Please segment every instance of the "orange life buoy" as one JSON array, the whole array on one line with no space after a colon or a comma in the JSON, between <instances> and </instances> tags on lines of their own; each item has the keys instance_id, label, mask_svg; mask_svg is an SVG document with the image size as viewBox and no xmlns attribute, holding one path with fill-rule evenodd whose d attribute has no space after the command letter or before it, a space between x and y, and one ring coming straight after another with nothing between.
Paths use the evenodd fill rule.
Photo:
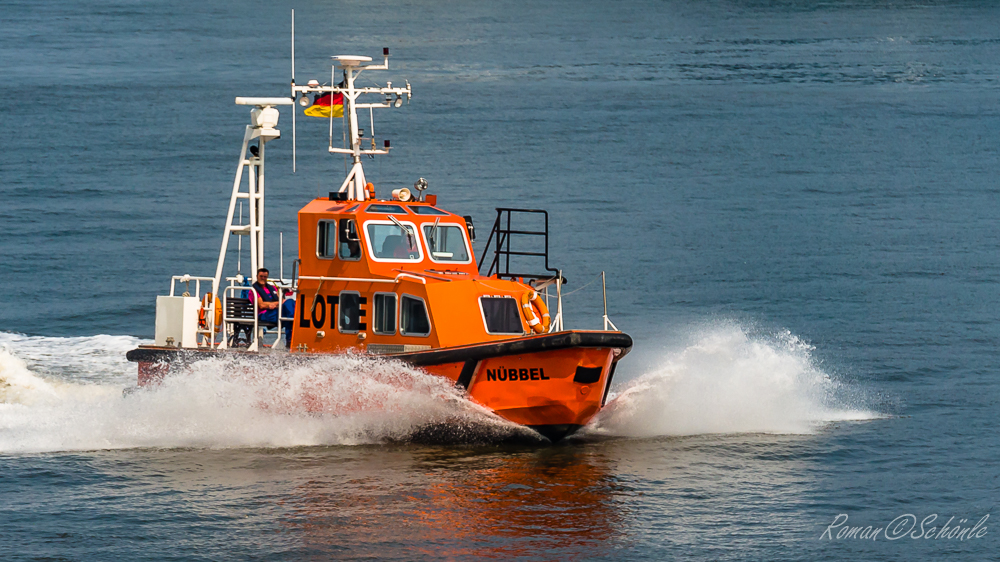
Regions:
<instances>
[{"instance_id":1,"label":"orange life buoy","mask_svg":"<svg viewBox=\"0 0 1000 562\"><path fill-rule=\"evenodd\" d=\"M207 329L207 317L208 311L212 302L212 293L206 293L202 300L201 307L199 310L199 329ZM221 329L223 313L221 303L219 299L215 297L214 302L214 307L215 311L214 316L214 328L217 333Z\"/></svg>"},{"instance_id":2,"label":"orange life buoy","mask_svg":"<svg viewBox=\"0 0 1000 562\"><path fill-rule=\"evenodd\" d=\"M528 326L536 333L543 333L547 332L550 326L550 316L544 301L536 291L526 291L521 298L521 304L523 313ZM535 315L535 308L539 310L539 315ZM540 314L541 320L538 319Z\"/></svg>"}]
</instances>

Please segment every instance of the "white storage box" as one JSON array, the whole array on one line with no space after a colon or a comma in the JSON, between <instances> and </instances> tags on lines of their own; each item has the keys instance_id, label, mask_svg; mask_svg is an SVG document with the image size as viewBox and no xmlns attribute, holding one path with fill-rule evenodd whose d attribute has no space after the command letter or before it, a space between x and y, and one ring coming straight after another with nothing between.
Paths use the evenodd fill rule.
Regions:
<instances>
[{"instance_id":1,"label":"white storage box","mask_svg":"<svg viewBox=\"0 0 1000 562\"><path fill-rule=\"evenodd\" d=\"M197 348L198 313L200 305L199 299L195 297L171 296L157 296L156 303L155 338L154 345L190 348Z\"/></svg>"}]
</instances>

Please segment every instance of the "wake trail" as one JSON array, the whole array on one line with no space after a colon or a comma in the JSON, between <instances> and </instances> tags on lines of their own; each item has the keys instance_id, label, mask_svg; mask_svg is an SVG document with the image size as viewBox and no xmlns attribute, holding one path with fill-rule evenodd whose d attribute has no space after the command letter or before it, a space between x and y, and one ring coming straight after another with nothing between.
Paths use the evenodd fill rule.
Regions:
<instances>
[{"instance_id":1,"label":"wake trail","mask_svg":"<svg viewBox=\"0 0 1000 562\"><path fill-rule=\"evenodd\" d=\"M535 444L547 443L536 433L502 419L467 399L450 381L394 361L363 355L340 355L303 362L284 356L253 360L230 357L202 361L172 374L159 385L124 396L122 390L135 384L136 366L123 358L126 351L143 342L128 336L99 336L75 338L41 338L0 332L0 453L15 453L134 448L218 448L326 446L406 442L465 444L513 442ZM875 419L883 416L865 405L864 390L842 384L825 372L812 356L813 348L788 332L761 336L736 323L716 323L691 330L689 345L660 356L654 369L622 386L593 421L581 431L583 436L647 437L736 433L810 434L835 421Z\"/></svg>"},{"instance_id":2,"label":"wake trail","mask_svg":"<svg viewBox=\"0 0 1000 562\"><path fill-rule=\"evenodd\" d=\"M693 342L682 349L664 354L658 361L655 369L625 384L585 430L584 434L630 437L645 437L740 433L808 434L836 421L867 420L883 417L864 405L863 392L840 383L820 368L812 355L813 348L789 332L760 336L734 322L719 322L695 329L690 335Z\"/></svg>"},{"instance_id":3,"label":"wake trail","mask_svg":"<svg viewBox=\"0 0 1000 562\"><path fill-rule=\"evenodd\" d=\"M124 360L123 340L104 341L106 353L94 353L88 373L66 373L58 368L73 352L60 350L59 342L44 343L28 338L27 346L8 341L0 350L0 453L13 453L153 447L158 448L190 447L205 448L288 447L420 441L442 443L544 442L535 432L505 421L467 399L451 382L396 362L362 355L342 355L303 362L285 356L253 360L230 357L200 361L182 371L174 372L159 385L123 396L122 390L135 382L135 365ZM19 356L22 349L33 350L40 366L31 366Z\"/></svg>"}]
</instances>

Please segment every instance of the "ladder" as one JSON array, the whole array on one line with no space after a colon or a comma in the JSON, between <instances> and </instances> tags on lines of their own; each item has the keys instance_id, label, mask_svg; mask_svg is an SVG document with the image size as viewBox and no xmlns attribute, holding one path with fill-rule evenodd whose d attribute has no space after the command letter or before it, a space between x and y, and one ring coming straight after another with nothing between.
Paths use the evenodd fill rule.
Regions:
<instances>
[{"instance_id":1,"label":"ladder","mask_svg":"<svg viewBox=\"0 0 1000 562\"><path fill-rule=\"evenodd\" d=\"M223 273L227 251L231 236L248 236L250 244L250 275L255 275L257 269L264 266L265 152L266 143L280 137L280 132L276 129L278 113L274 105L292 105L292 100L288 98L239 98L235 99L238 105L249 105L256 106L251 111L251 124L246 127L234 181L216 270L213 282L213 296L218 296L223 280ZM207 329L200 331L208 335L208 341L214 342L214 312L215 302L213 297L207 316L209 320ZM248 218L245 224L236 218L237 202L247 200ZM227 338L225 333L216 347L227 348ZM250 348L256 349L259 338L255 338ZM244 172L247 177L245 190L243 180ZM227 294L223 294L223 311Z\"/></svg>"}]
</instances>

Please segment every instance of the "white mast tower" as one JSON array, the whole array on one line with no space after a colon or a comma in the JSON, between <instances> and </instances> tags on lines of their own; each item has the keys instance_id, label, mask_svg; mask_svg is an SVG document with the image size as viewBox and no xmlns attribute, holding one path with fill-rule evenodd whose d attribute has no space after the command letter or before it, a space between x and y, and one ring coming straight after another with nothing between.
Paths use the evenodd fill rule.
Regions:
<instances>
[{"instance_id":1,"label":"white mast tower","mask_svg":"<svg viewBox=\"0 0 1000 562\"><path fill-rule=\"evenodd\" d=\"M254 106L251 112L251 123L246 128L228 210L227 220L212 286L212 295L220 295L219 291L225 281L241 283L241 279L235 277L223 278L228 244L232 235L248 236L250 244L250 271L253 276L257 269L264 266L264 198L265 144L280 137L277 125L279 115L276 106L293 105L297 96L302 105L309 105L308 94L331 94L331 110L333 94L343 94L344 118L348 120L350 147L333 147L333 117L331 111L329 153L350 155L354 163L339 189L350 200L364 201L369 198L365 187L367 182L360 156L388 154L390 147L388 139L380 150L375 145L373 115L373 108L401 107L404 95L408 102L412 95L411 86L393 88L390 81L383 87L356 87L355 80L365 70L388 70L389 49L383 49L384 62L380 65L361 64L372 61L371 57L343 55L333 56L330 86L324 86L313 80L304 86L296 85L294 79L294 26L293 29L291 97L236 97L235 104ZM214 342L216 307L214 299L208 304L207 327L197 331L204 336L210 347L226 348L228 344L224 334L220 342ZM363 148L364 134L358 123L357 109L368 109L372 118L370 133L371 148ZM245 224L237 218L238 201L247 200L248 220ZM365 94L378 94L385 100L377 103L358 103L359 97ZM344 73L344 82L335 85L337 68ZM295 153L295 117L293 108L293 168ZM241 189L244 172L248 178L246 190ZM256 349L259 339L255 337L251 348ZM257 332L255 320L252 329ZM257 145L251 144L257 138Z\"/></svg>"}]
</instances>

